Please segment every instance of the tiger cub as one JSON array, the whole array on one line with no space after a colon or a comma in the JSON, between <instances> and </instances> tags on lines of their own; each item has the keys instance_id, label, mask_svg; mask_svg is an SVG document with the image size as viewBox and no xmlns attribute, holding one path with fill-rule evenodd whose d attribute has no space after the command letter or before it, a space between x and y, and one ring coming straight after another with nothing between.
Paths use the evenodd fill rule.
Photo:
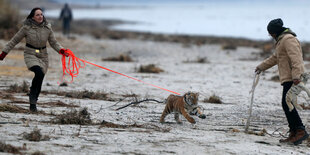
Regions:
<instances>
[{"instance_id":1,"label":"tiger cub","mask_svg":"<svg viewBox=\"0 0 310 155\"><path fill-rule=\"evenodd\" d=\"M182 123L179 118L179 114L181 113L190 123L194 124L197 122L189 115L195 115L199 116L199 118L205 119L206 117L200 110L198 106L198 98L199 94L198 93L188 92L182 96L173 95L169 95L165 102L166 104L165 108L162 114L160 119L160 123L164 123L165 121L165 117L172 112L175 112L175 116L174 114L175 119L179 124Z\"/></svg>"}]
</instances>

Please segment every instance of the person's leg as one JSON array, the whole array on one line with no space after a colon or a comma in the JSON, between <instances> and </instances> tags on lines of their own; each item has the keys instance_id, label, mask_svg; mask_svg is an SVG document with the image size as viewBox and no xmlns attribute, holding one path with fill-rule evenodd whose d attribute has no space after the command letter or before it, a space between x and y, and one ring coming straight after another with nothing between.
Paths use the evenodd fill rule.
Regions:
<instances>
[{"instance_id":1,"label":"person's leg","mask_svg":"<svg viewBox=\"0 0 310 155\"><path fill-rule=\"evenodd\" d=\"M300 144L301 143L303 138L308 135L305 130L305 128L299 115L295 107L292 111L290 111L286 102L286 94L293 84L293 82L285 82L284 84L283 82L283 86L282 103L282 107L284 111L289 125L288 125L290 129L290 134L288 138L286 139L281 139L280 142L292 142L296 145Z\"/></svg>"},{"instance_id":2,"label":"person's leg","mask_svg":"<svg viewBox=\"0 0 310 155\"><path fill-rule=\"evenodd\" d=\"M70 20L68 20L68 26L67 24L68 28L67 26L67 33L69 38L70 36Z\"/></svg>"},{"instance_id":3,"label":"person's leg","mask_svg":"<svg viewBox=\"0 0 310 155\"><path fill-rule=\"evenodd\" d=\"M63 35L66 35L66 20L63 20L63 25L62 29Z\"/></svg>"},{"instance_id":4,"label":"person's leg","mask_svg":"<svg viewBox=\"0 0 310 155\"><path fill-rule=\"evenodd\" d=\"M44 77L44 74L40 66L34 66L29 69L34 72L35 75L32 81L32 84L30 88L30 93L29 97L30 105L30 110L32 111L36 111L36 105L38 98L39 94L40 94L43 81Z\"/></svg>"},{"instance_id":5,"label":"person's leg","mask_svg":"<svg viewBox=\"0 0 310 155\"><path fill-rule=\"evenodd\" d=\"M64 19L64 31L65 33L63 34L68 35L69 31L68 33L69 29L69 20L68 19Z\"/></svg>"},{"instance_id":6,"label":"person's leg","mask_svg":"<svg viewBox=\"0 0 310 155\"><path fill-rule=\"evenodd\" d=\"M292 85L294 83L290 82L286 82L282 84L283 88L282 97L282 107L287 119L289 125L288 125L290 130L289 131L289 137L285 139L280 139L279 142L281 143L290 142L292 138L296 135L296 130L293 125L293 121L291 116L290 118L290 114L288 106L286 103L286 95L288 91Z\"/></svg>"},{"instance_id":7,"label":"person's leg","mask_svg":"<svg viewBox=\"0 0 310 155\"><path fill-rule=\"evenodd\" d=\"M289 124L290 131L294 131L298 128L300 127L304 127L304 126L301 119L300 118L298 113L295 107L290 113L288 106L286 102L286 95L288 91L291 87L293 83L294 82L285 82L284 84L283 82L283 86L282 103L282 107L285 113L287 120Z\"/></svg>"}]
</instances>

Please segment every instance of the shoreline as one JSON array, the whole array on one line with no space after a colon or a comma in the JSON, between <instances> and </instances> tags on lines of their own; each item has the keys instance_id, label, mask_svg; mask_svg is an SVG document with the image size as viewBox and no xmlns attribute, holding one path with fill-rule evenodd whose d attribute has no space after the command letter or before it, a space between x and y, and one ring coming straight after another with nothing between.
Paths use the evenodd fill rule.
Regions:
<instances>
[{"instance_id":1,"label":"shoreline","mask_svg":"<svg viewBox=\"0 0 310 155\"><path fill-rule=\"evenodd\" d=\"M106 39L106 38L118 40L119 39L136 39L158 41L165 41L170 42L181 43L186 45L193 44L197 45L208 44L219 44L239 46L256 47L260 47L266 44L270 44L271 40L257 40L245 38L237 37L224 36L208 35L201 35L179 34L173 34L155 33L138 31L122 30L112 30L111 27L116 25L123 24L136 24L133 22L128 21L116 20L84 19L77 20L73 20L71 23L71 27L72 33L83 34L89 34L97 39ZM49 9L62 8L64 4L49 0L40 0L42 1L35 0L31 0L26 2L21 0L12 0L10 3L21 10L28 10L32 8L34 3L38 6L46 6L45 9ZM47 17L47 20L52 23L52 26L55 31L61 32L61 28L62 24L57 18L53 18ZM70 4L71 8L97 8L99 7L82 5ZM101 8L109 8L114 6L98 6Z\"/></svg>"},{"instance_id":2,"label":"shoreline","mask_svg":"<svg viewBox=\"0 0 310 155\"><path fill-rule=\"evenodd\" d=\"M171 42L184 44L186 46L192 45L215 44L221 44L225 46L240 46L260 48L267 44L273 44L272 40L255 40L246 38L236 37L223 36L203 35L198 35L176 34L168 34L158 33L144 32L125 30L127 31L119 30L112 30L111 27L115 25L127 23L129 22L118 20L108 20L86 19L81 20L73 20L71 23L71 33L75 34L88 34L92 36L97 39L110 39L114 40L127 39L132 39L145 40L165 42ZM55 31L61 32L62 28L61 21L55 18L48 18L48 21L52 23L52 26Z\"/></svg>"},{"instance_id":3,"label":"shoreline","mask_svg":"<svg viewBox=\"0 0 310 155\"><path fill-rule=\"evenodd\" d=\"M266 47L270 48L274 46L274 41L270 39L271 40L258 40L249 38L241 37L226 36L206 35L175 34L156 33L150 32L135 31L127 30L114 30L110 28L114 26L122 24L135 24L135 22L125 21L114 19L107 20L97 19L81 19L77 20L73 20L71 23L71 34L86 34L91 36L97 39L110 39L114 40L127 39L148 40L152 41L167 42L180 43L185 46L211 44L220 44L225 47L230 47L235 48L239 46L259 48L266 52ZM36 1L38 0L32 0L29 2L25 2L21 0L12 0L10 3L21 10L29 9L28 6L34 3L43 6L49 6L45 9L52 9L59 8L63 7L64 4L49 0ZM62 32L62 22L56 18L47 17L47 19L52 25L53 30L57 32ZM303 49L306 53L310 53L310 42L301 42ZM79 5L69 4L73 8L99 8L94 6ZM109 6L99 6L100 8L104 7L109 8ZM273 49L267 49L268 53Z\"/></svg>"}]
</instances>

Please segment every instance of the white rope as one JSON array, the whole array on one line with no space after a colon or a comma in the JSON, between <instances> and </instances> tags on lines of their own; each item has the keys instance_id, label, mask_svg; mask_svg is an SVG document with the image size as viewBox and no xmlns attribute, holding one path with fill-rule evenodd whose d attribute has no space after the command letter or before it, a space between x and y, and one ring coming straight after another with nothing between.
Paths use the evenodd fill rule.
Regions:
<instances>
[{"instance_id":1,"label":"white rope","mask_svg":"<svg viewBox=\"0 0 310 155\"><path fill-rule=\"evenodd\" d=\"M249 109L249 114L246 124L245 128L245 132L248 132L249 127L250 123L251 116L252 112L252 107L254 99L254 92L257 85L259 81L260 74L255 73L253 83L252 88L249 93L252 94L251 99L251 101Z\"/></svg>"},{"instance_id":2,"label":"white rope","mask_svg":"<svg viewBox=\"0 0 310 155\"><path fill-rule=\"evenodd\" d=\"M305 86L307 82L310 77L310 74L308 73L303 73L300 78L301 82L299 82L296 86L294 83L288 91L286 95L286 104L288 105L289 109L289 111L291 111L295 108L299 110L300 110L304 109L297 103L297 96L303 91L305 91L310 99L310 90Z\"/></svg>"}]
</instances>

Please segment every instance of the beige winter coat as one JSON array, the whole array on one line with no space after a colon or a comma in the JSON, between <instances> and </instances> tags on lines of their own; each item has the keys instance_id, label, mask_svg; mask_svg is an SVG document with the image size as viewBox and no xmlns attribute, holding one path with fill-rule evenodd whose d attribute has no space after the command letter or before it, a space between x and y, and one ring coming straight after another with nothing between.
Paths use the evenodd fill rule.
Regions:
<instances>
[{"instance_id":1,"label":"beige winter coat","mask_svg":"<svg viewBox=\"0 0 310 155\"><path fill-rule=\"evenodd\" d=\"M302 50L299 42L296 38L294 33L288 29L278 37L276 44L276 52L271 56L262 62L257 68L261 70L262 71L266 70L277 64L278 66L280 81L282 83L290 81L293 81L293 79L300 79L301 74L304 73L304 66L303 61Z\"/></svg>"},{"instance_id":2,"label":"beige winter coat","mask_svg":"<svg viewBox=\"0 0 310 155\"><path fill-rule=\"evenodd\" d=\"M22 27L9 42L8 42L2 52L9 53L11 49L13 49L15 45L19 43L25 36L26 40L26 43L32 45L33 47L40 48L46 46L47 40L51 46L54 50L58 52L61 48L63 48L56 40L50 24L45 21L41 24L37 24L36 22L31 19L26 19ZM48 56L47 49L38 50L25 46L24 56L24 60L26 64L28 69L36 65L41 67L44 73L46 73L48 68Z\"/></svg>"}]
</instances>

